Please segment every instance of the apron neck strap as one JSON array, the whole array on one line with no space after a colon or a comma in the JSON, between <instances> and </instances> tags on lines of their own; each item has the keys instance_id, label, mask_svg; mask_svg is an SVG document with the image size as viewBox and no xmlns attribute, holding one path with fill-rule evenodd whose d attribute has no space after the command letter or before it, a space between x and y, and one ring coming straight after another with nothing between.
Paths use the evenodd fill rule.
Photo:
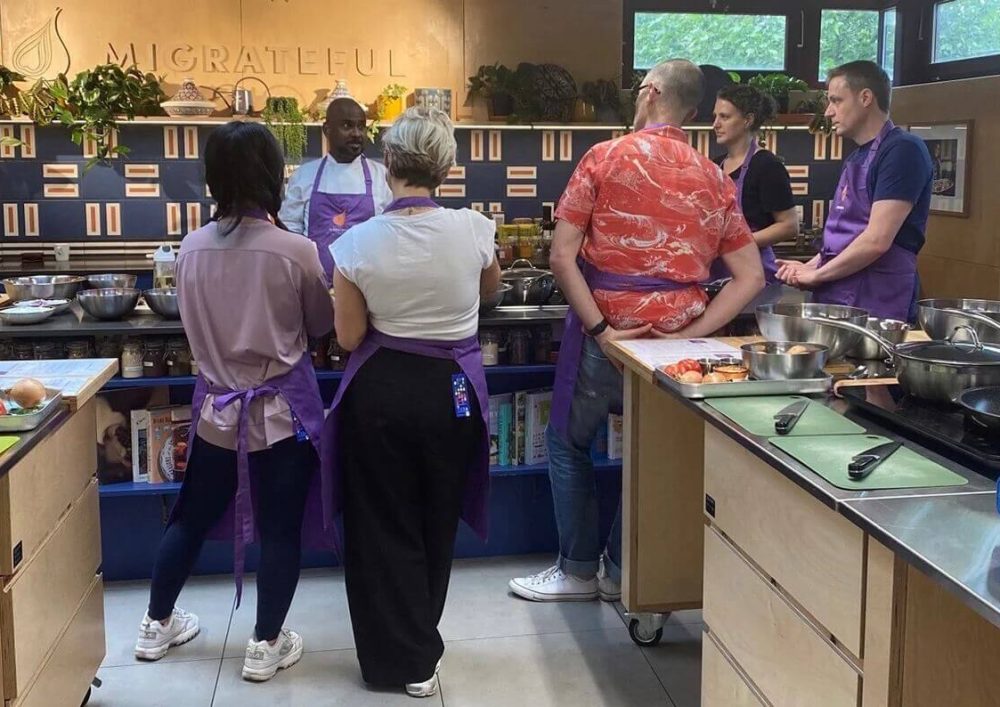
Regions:
<instances>
[{"instance_id":1,"label":"apron neck strap","mask_svg":"<svg viewBox=\"0 0 1000 707\"><path fill-rule=\"evenodd\" d=\"M422 197L404 197L394 200L384 209L384 213L412 208L441 208L438 204L430 198Z\"/></svg>"}]
</instances>

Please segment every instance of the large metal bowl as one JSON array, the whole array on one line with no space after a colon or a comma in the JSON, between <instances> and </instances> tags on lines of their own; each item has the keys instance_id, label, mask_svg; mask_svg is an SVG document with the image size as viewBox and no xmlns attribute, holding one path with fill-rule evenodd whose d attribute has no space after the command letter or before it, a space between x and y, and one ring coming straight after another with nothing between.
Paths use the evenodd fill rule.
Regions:
<instances>
[{"instance_id":1,"label":"large metal bowl","mask_svg":"<svg viewBox=\"0 0 1000 707\"><path fill-rule=\"evenodd\" d=\"M514 287L510 284L501 282L494 293L490 296L481 298L479 312L489 312L499 306L506 296Z\"/></svg>"},{"instance_id":2,"label":"large metal bowl","mask_svg":"<svg viewBox=\"0 0 1000 707\"><path fill-rule=\"evenodd\" d=\"M36 275L6 279L2 283L6 292L13 302L36 299L63 299L72 300L86 280L82 277L69 275Z\"/></svg>"},{"instance_id":3,"label":"large metal bowl","mask_svg":"<svg viewBox=\"0 0 1000 707\"><path fill-rule=\"evenodd\" d=\"M107 320L119 319L132 312L136 308L140 294L139 290L132 288L104 288L100 289L85 290L78 293L77 299L84 311L91 316L98 319Z\"/></svg>"},{"instance_id":4,"label":"large metal bowl","mask_svg":"<svg viewBox=\"0 0 1000 707\"><path fill-rule=\"evenodd\" d=\"M801 304L778 304L759 305L756 310L756 320L762 335L767 339L774 341L804 342L826 346L829 350L829 359L834 360L842 358L861 341L861 335L853 331L827 326L809 320L810 317L843 321L862 327L866 325L869 316L867 311L859 308L844 306L809 303Z\"/></svg>"},{"instance_id":5,"label":"large metal bowl","mask_svg":"<svg viewBox=\"0 0 1000 707\"><path fill-rule=\"evenodd\" d=\"M107 288L134 288L137 281L137 275L119 274L98 274L87 276L87 282L90 288L100 289Z\"/></svg>"},{"instance_id":6,"label":"large metal bowl","mask_svg":"<svg viewBox=\"0 0 1000 707\"><path fill-rule=\"evenodd\" d=\"M143 296L150 309L155 313L166 319L180 319L179 303L177 297L176 288L159 288L144 291Z\"/></svg>"},{"instance_id":7,"label":"large metal bowl","mask_svg":"<svg viewBox=\"0 0 1000 707\"><path fill-rule=\"evenodd\" d=\"M945 339L958 327L963 325L972 327L983 343L1000 344L1000 301L973 299L926 299L918 302L918 320L921 327L931 339Z\"/></svg>"},{"instance_id":8,"label":"large metal bowl","mask_svg":"<svg viewBox=\"0 0 1000 707\"><path fill-rule=\"evenodd\" d=\"M823 376L823 369L827 362L830 350L823 345L800 342L782 342L768 341L741 345L743 363L749 370L751 377L760 380L787 380L819 378ZM795 346L795 353L789 352Z\"/></svg>"},{"instance_id":9,"label":"large metal bowl","mask_svg":"<svg viewBox=\"0 0 1000 707\"><path fill-rule=\"evenodd\" d=\"M876 333L891 344L896 345L904 342L910 330L908 323L897 320L869 317L866 325L867 329ZM848 357L866 360L879 360L887 358L887 354L876 340L862 336L862 340L847 353Z\"/></svg>"}]
</instances>

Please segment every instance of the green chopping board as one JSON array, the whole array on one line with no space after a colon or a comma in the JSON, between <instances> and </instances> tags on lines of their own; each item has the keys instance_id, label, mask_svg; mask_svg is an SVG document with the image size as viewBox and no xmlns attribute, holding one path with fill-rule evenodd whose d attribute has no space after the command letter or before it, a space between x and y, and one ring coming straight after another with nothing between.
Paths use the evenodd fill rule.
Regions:
<instances>
[{"instance_id":1,"label":"green chopping board","mask_svg":"<svg viewBox=\"0 0 1000 707\"><path fill-rule=\"evenodd\" d=\"M806 398L799 396L775 396L716 398L705 400L706 404L715 409L752 434L764 437L775 436L773 416L792 403ZM818 402L812 402L788 436L807 436L863 434L865 429Z\"/></svg>"},{"instance_id":2,"label":"green chopping board","mask_svg":"<svg viewBox=\"0 0 1000 707\"><path fill-rule=\"evenodd\" d=\"M19 442L21 438L14 436L0 436L0 454L4 453Z\"/></svg>"},{"instance_id":3,"label":"green chopping board","mask_svg":"<svg viewBox=\"0 0 1000 707\"><path fill-rule=\"evenodd\" d=\"M842 436L772 437L768 442L789 454L837 488L854 491L923 488L966 485L968 480L904 446L873 470L867 478L861 481L851 481L846 468L853 457L875 446L892 441L884 437L873 435Z\"/></svg>"}]
</instances>

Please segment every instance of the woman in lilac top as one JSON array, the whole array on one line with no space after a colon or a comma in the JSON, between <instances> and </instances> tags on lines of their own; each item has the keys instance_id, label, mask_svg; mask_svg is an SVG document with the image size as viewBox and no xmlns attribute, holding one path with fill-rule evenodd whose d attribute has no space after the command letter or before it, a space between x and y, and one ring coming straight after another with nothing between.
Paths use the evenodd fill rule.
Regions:
<instances>
[{"instance_id":1,"label":"woman in lilac top","mask_svg":"<svg viewBox=\"0 0 1000 707\"><path fill-rule=\"evenodd\" d=\"M259 537L262 551L257 577L257 622L246 649L243 678L263 682L302 657L302 637L282 627L298 582L302 537L318 540L324 529L318 462L323 413L319 389L307 350L307 338L326 335L334 324L331 301L315 244L285 230L277 216L284 178L284 162L274 137L260 124L233 122L213 130L205 149L206 181L218 208L209 224L185 236L177 262L176 279L182 322L200 371L192 403L192 429L186 478L154 564L148 611L141 624L134 655L143 660L158 660L172 647L193 639L199 631L199 618L174 604L211 529L233 539L238 597L241 584L245 546Z\"/></svg>"}]
</instances>

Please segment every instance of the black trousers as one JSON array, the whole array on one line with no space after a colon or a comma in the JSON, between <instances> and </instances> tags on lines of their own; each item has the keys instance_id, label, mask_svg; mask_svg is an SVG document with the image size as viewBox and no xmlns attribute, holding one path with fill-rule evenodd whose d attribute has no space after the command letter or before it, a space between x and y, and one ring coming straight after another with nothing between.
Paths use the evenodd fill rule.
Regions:
<instances>
[{"instance_id":1,"label":"black trousers","mask_svg":"<svg viewBox=\"0 0 1000 707\"><path fill-rule=\"evenodd\" d=\"M312 474L316 472L318 460L311 442L299 442L292 436L265 450L249 453L251 472L258 474L256 521L261 539L261 555L257 578L257 640L275 640L280 632L296 589L300 573L302 521ZM184 505L180 514L167 529L161 541L153 571L148 614L159 621L169 616L199 554L205 538L225 512L235 495L237 484L237 452L215 446L196 436L184 484Z\"/></svg>"},{"instance_id":2,"label":"black trousers","mask_svg":"<svg viewBox=\"0 0 1000 707\"><path fill-rule=\"evenodd\" d=\"M342 424L338 452L343 471L346 586L359 662L364 680L373 685L396 686L430 679L444 648L437 626L444 608L467 473L482 438L482 419L474 395L471 417L456 418L451 389L452 375L461 371L455 362L380 349L357 373L341 403Z\"/></svg>"}]
</instances>

